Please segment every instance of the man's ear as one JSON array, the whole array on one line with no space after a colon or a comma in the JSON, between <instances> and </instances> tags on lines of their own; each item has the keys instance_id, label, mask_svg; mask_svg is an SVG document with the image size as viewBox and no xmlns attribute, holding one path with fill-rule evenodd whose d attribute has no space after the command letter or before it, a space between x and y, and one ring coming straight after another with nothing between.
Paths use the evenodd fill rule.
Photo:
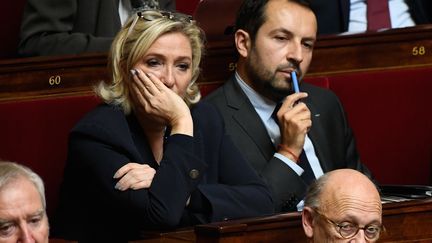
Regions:
<instances>
[{"instance_id":1,"label":"man's ear","mask_svg":"<svg viewBox=\"0 0 432 243\"><path fill-rule=\"evenodd\" d=\"M240 29L235 32L235 44L238 52L241 57L245 58L248 56L251 45L251 42L249 34L245 31L241 29Z\"/></svg>"},{"instance_id":2,"label":"man's ear","mask_svg":"<svg viewBox=\"0 0 432 243\"><path fill-rule=\"evenodd\" d=\"M303 211L302 212L302 225L307 238L312 238L313 236L313 226L314 228L313 221L314 221L313 216L313 210L309 207L304 207Z\"/></svg>"}]
</instances>

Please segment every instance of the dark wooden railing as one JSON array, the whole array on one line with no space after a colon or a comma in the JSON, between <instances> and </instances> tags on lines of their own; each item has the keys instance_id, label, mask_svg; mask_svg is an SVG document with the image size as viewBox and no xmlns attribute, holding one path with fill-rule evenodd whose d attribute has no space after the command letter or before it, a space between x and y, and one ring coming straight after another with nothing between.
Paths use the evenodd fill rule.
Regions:
<instances>
[{"instance_id":1,"label":"dark wooden railing","mask_svg":"<svg viewBox=\"0 0 432 243\"><path fill-rule=\"evenodd\" d=\"M301 215L298 211L294 213L277 214L271 216L227 221L195 226L194 228L186 228L171 232L144 232L143 237L147 238L133 243L161 242L170 242L174 243L181 242L216 243L247 243L270 242L279 242L302 243L306 242L306 237L303 230L301 222ZM432 199L410 201L386 204L383 205L383 223L386 230L381 236L378 242L432 242Z\"/></svg>"},{"instance_id":2,"label":"dark wooden railing","mask_svg":"<svg viewBox=\"0 0 432 243\"><path fill-rule=\"evenodd\" d=\"M343 72L365 71L427 65L432 63L432 26L425 25L409 28L388 30L380 33L368 33L338 36L336 35L319 37L314 51L313 60L307 76L314 76L325 75ZM34 98L42 96L69 95L82 92L89 92L94 84L102 80L108 80L106 68L106 54L82 54L82 55L9 59L0 60L0 100L10 100ZM202 67L203 71L199 83L217 83L224 82L231 74L235 67L235 51L231 41L225 39L208 43L208 46Z\"/></svg>"}]
</instances>

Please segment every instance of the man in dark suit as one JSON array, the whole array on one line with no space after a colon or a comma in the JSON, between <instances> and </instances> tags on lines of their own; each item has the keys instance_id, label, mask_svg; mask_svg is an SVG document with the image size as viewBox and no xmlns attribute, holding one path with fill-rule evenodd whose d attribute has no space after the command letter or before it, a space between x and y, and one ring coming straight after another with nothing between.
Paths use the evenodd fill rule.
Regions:
<instances>
[{"instance_id":1,"label":"man in dark suit","mask_svg":"<svg viewBox=\"0 0 432 243\"><path fill-rule=\"evenodd\" d=\"M122 25L120 15L119 5L123 6L127 9L132 9L128 0L28 0L23 15L18 53L22 56L39 56L52 55L75 54L90 52L107 52L115 35L119 30ZM175 10L175 0L159 0L159 5L161 9L170 10Z\"/></svg>"},{"instance_id":2,"label":"man in dark suit","mask_svg":"<svg viewBox=\"0 0 432 243\"><path fill-rule=\"evenodd\" d=\"M273 190L277 211L287 211L300 210L309 181L320 176L325 172L340 168L353 168L370 176L368 169L360 162L351 129L348 124L341 104L336 96L330 91L301 82L299 93L293 93L291 71L296 72L301 79L306 72L311 61L313 47L316 39L317 23L312 10L301 0L279 0L261 1L245 0L240 8L236 21L235 44L239 55L236 74L225 84L205 99L217 106L225 121L227 133L231 136L235 144L251 164L267 181ZM275 118L274 111L278 102L281 106Z\"/></svg>"},{"instance_id":3,"label":"man in dark suit","mask_svg":"<svg viewBox=\"0 0 432 243\"><path fill-rule=\"evenodd\" d=\"M350 18L351 0L328 0L324 1L320 0L309 0L311 9L314 11L317 18L318 26L318 34L336 34L350 31L349 26ZM400 4L405 4L408 8L408 13L414 24L418 25L423 24L428 24L432 23L432 1L428 0L400 0ZM359 3L355 3L365 6L367 0L365 2L357 1ZM396 26L392 23L394 29L400 26ZM400 9L400 5L394 7ZM393 8L391 4L389 8ZM364 15L367 12L363 11ZM396 9L390 9L391 11ZM363 19L366 19L365 15Z\"/></svg>"}]
</instances>

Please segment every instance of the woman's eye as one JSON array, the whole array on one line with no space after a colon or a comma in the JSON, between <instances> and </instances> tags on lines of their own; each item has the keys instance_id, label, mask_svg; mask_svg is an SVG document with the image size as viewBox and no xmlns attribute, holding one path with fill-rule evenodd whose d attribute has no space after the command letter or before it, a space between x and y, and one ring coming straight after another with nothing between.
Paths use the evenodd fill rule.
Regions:
<instances>
[{"instance_id":1,"label":"woman's eye","mask_svg":"<svg viewBox=\"0 0 432 243\"><path fill-rule=\"evenodd\" d=\"M151 67L153 67L157 66L161 64L160 61L159 61L155 59L151 59L147 61L147 65Z\"/></svg>"},{"instance_id":2,"label":"woman's eye","mask_svg":"<svg viewBox=\"0 0 432 243\"><path fill-rule=\"evenodd\" d=\"M190 64L186 63L180 63L182 64L178 64L177 66L180 70L185 71L186 71L190 68Z\"/></svg>"}]
</instances>

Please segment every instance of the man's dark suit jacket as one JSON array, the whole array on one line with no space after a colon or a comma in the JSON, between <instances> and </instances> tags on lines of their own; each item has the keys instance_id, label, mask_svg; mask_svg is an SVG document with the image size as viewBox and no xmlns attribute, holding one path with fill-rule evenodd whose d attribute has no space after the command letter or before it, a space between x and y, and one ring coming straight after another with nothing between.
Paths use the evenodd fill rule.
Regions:
<instances>
[{"instance_id":1,"label":"man's dark suit jacket","mask_svg":"<svg viewBox=\"0 0 432 243\"><path fill-rule=\"evenodd\" d=\"M318 34L335 34L342 33L348 31L349 18L350 6L350 0L310 0L310 5L312 10L314 11L317 18L318 26ZM432 23L432 0L406 0L407 4L408 4L410 13L416 24L425 24Z\"/></svg>"},{"instance_id":2,"label":"man's dark suit jacket","mask_svg":"<svg viewBox=\"0 0 432 243\"><path fill-rule=\"evenodd\" d=\"M262 121L249 100L232 76L227 83L206 97L206 101L214 104L222 114L228 134L232 137L234 143L250 163L267 181L273 189L276 211L296 211L296 205L304 198L307 187L301 178L287 165L279 159L273 156L275 152L275 148ZM348 124L341 104L337 97L330 91L302 82L299 88L309 96L303 100L311 111L312 121L312 128L308 134L313 144L322 168L324 172L342 168L352 168L371 176L369 170L360 162L352 132Z\"/></svg>"},{"instance_id":3,"label":"man's dark suit jacket","mask_svg":"<svg viewBox=\"0 0 432 243\"><path fill-rule=\"evenodd\" d=\"M194 137L178 134L167 137L164 146L164 155L159 167L156 162L140 125L134 115L125 116L119 108L103 104L85 116L75 127L70 134L67 160L58 210L52 224L52 236L79 240L85 242L118 242L138 238L141 230L169 228L232 218L256 216L272 213L274 209L270 190L264 182L244 159L224 131L223 120L213 105L201 103L193 109L194 129ZM113 178L116 171L128 162L147 164L157 170L149 189L119 191L114 188L118 180ZM191 194L190 203L186 208L186 201Z\"/></svg>"},{"instance_id":4,"label":"man's dark suit jacket","mask_svg":"<svg viewBox=\"0 0 432 243\"><path fill-rule=\"evenodd\" d=\"M120 19L118 11L119 4L119 0L27 0L27 4L24 10L18 52L22 56L37 56L71 54L77 54L87 52L105 52L109 50L113 38L117 33L121 27ZM161 9L171 10L175 10L175 0L159 0Z\"/></svg>"}]
</instances>

